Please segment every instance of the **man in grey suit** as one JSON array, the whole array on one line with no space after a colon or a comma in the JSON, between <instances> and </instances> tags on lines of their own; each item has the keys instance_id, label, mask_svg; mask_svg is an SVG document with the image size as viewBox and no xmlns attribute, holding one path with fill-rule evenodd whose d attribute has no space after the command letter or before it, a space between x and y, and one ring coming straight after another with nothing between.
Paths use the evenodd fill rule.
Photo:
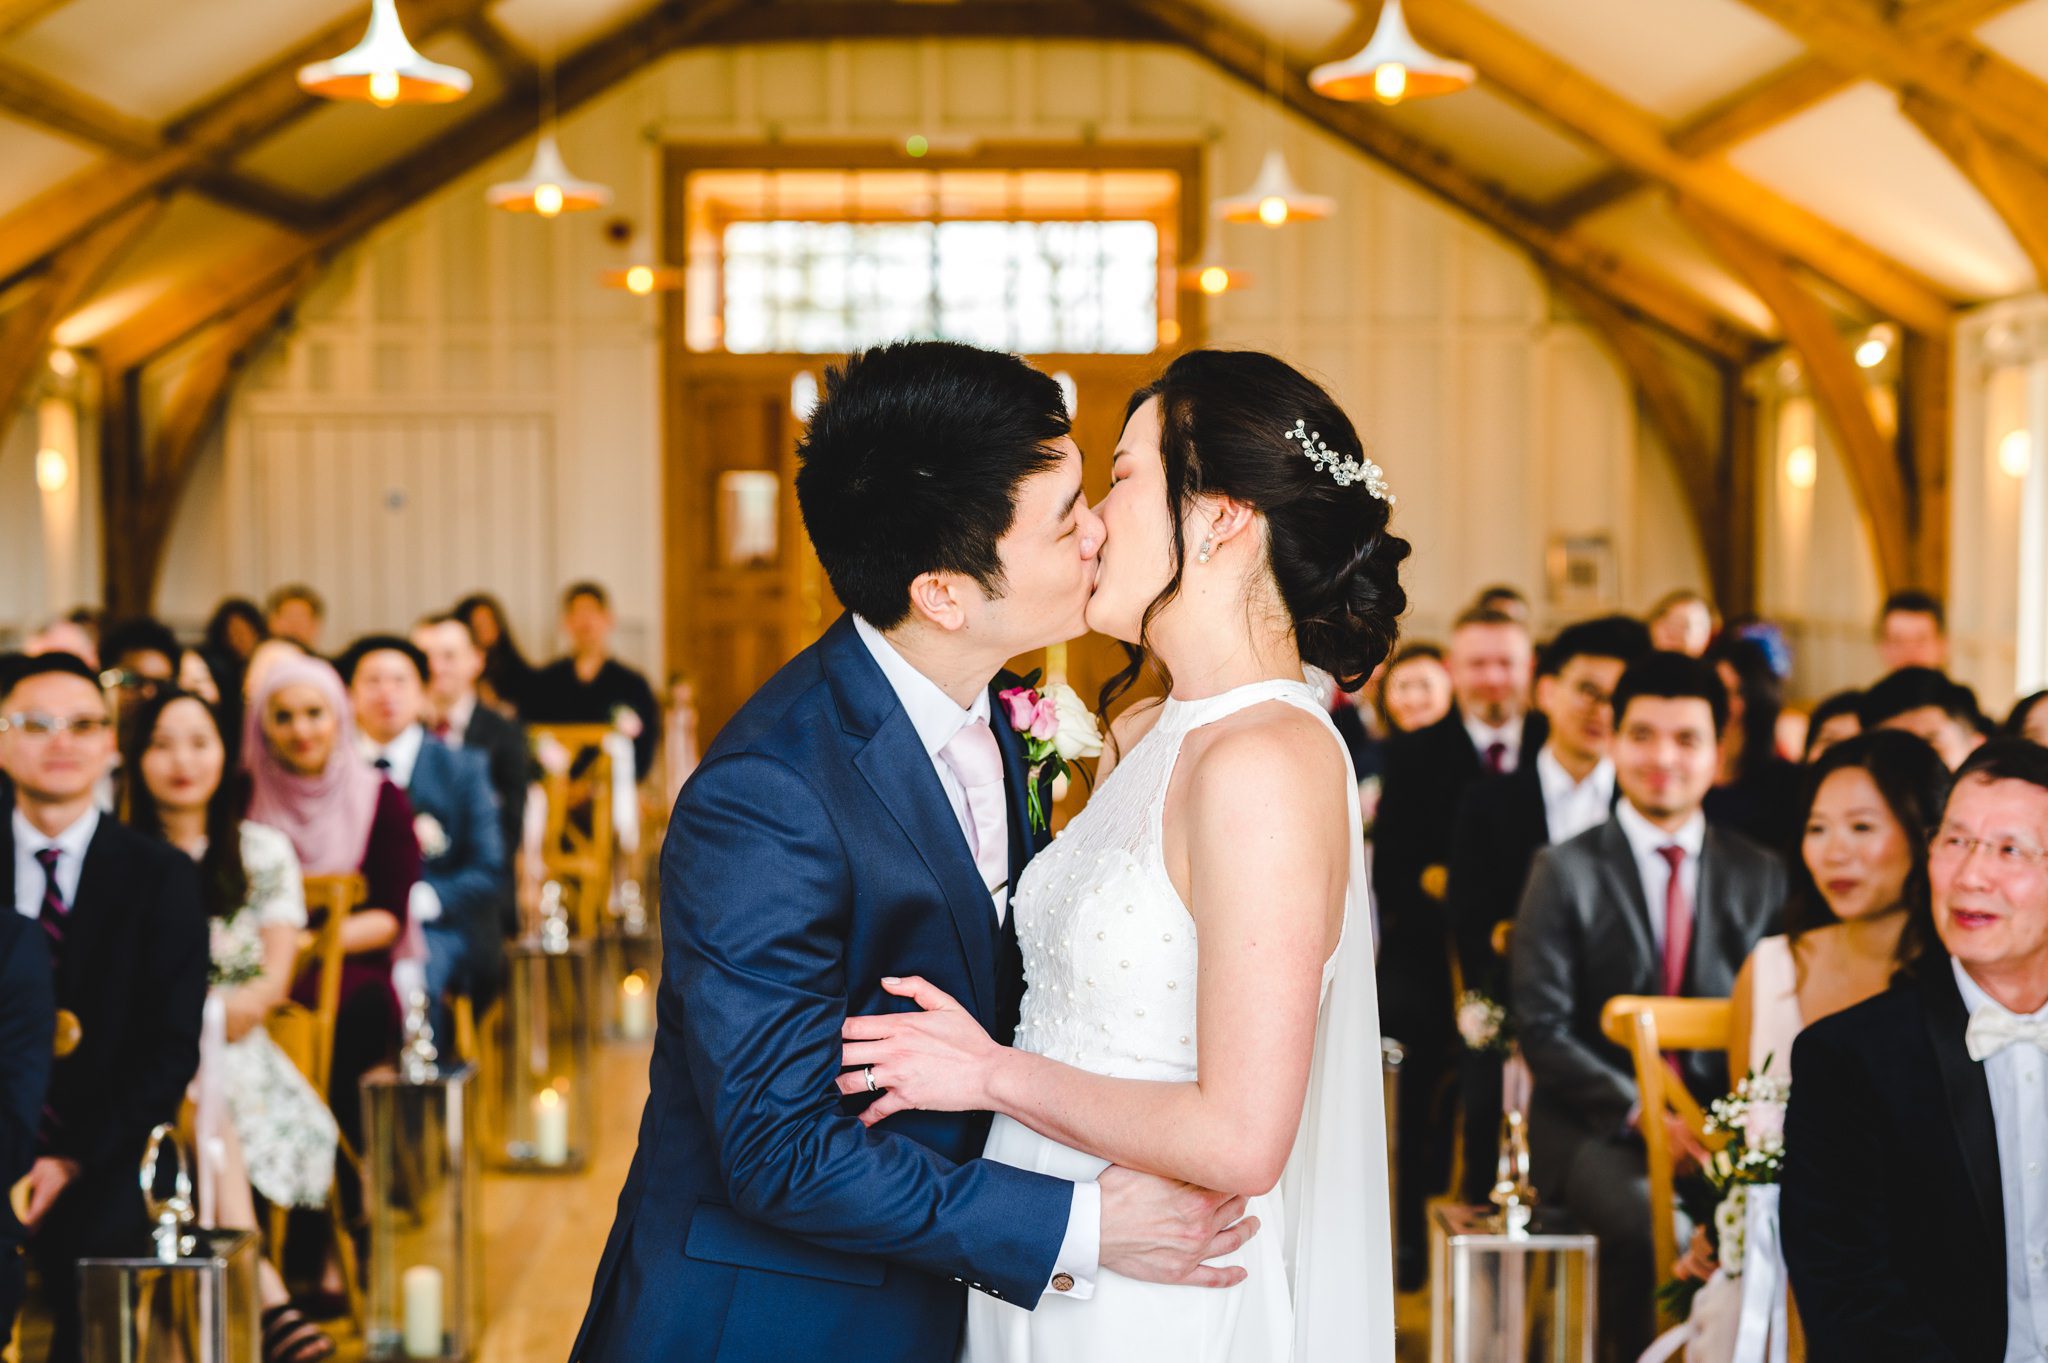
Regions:
<instances>
[{"instance_id":1,"label":"man in grey suit","mask_svg":"<svg viewBox=\"0 0 2048 1363\"><path fill-rule=\"evenodd\" d=\"M1629 665L1613 693L1615 725L1612 753L1621 798L1610 820L1538 855L1519 908L1511 953L1511 1009L1521 1048L1535 1078L1529 1117L1533 1179L1545 1204L1562 1206L1600 1239L1600 1333L1602 1358L1632 1361L1655 1332L1646 1157L1636 1128L1641 1117L1629 1054L1601 1034L1600 1011L1614 995L1728 996L1742 961L1776 921L1786 892L1785 871L1775 856L1731 831L1708 827L1700 806L1718 771L1718 739L1727 719L1727 695L1712 666L1677 653L1652 653ZM1725 1056L1718 1053L1682 1053L1675 1062L1689 1088L1704 1101L1728 1091ZM1681 1123L1671 1120L1674 1149L1692 1169L1703 1152Z\"/></svg>"}]
</instances>

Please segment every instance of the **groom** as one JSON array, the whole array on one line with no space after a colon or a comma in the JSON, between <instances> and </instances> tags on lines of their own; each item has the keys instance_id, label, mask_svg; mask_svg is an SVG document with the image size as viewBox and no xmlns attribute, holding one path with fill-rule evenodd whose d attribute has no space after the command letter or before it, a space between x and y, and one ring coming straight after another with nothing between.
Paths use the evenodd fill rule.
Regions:
<instances>
[{"instance_id":1,"label":"groom","mask_svg":"<svg viewBox=\"0 0 2048 1363\"><path fill-rule=\"evenodd\" d=\"M798 502L813 546L847 615L766 684L727 725L680 796L662 854L664 972L649 1097L634 1158L572 1358L596 1362L833 1358L839 1363L950 1363L959 1345L968 1286L1029 1309L1047 1292L1085 1298L1099 1269L1154 1281L1220 1285L1242 1274L1201 1265L1242 1242L1242 1200L1117 1168L1084 1185L980 1159L988 1115L904 1112L868 1131L836 1090L844 1018L913 1007L880 988L884 977L919 974L965 1003L1000 1042L1013 1034L1023 985L1009 892L1046 835L1028 822L1022 747L993 698L1004 660L1082 633L1103 527L1083 499L1081 459L1057 383L1015 358L948 343L900 343L864 352L831 374L799 451Z\"/></svg>"}]
</instances>

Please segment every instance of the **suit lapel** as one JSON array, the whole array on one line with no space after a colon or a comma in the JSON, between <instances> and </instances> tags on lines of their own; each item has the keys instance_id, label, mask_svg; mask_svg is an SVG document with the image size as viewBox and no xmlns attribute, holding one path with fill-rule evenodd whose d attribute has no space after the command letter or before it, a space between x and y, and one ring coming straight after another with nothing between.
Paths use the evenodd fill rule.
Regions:
<instances>
[{"instance_id":1,"label":"suit lapel","mask_svg":"<svg viewBox=\"0 0 2048 1363\"><path fill-rule=\"evenodd\" d=\"M1516 783L1527 824L1534 836L1532 847L1548 846L1553 840L1548 824L1547 811L1540 773L1532 756L1528 762L1520 764L1510 778Z\"/></svg>"},{"instance_id":2,"label":"suit lapel","mask_svg":"<svg viewBox=\"0 0 2048 1363\"><path fill-rule=\"evenodd\" d=\"M1702 844L1698 880L1694 896L1692 933L1685 968L1684 986L1689 994L1718 992L1711 990L1703 991L1700 985L1702 963L1715 959L1713 954L1719 947L1723 931L1734 926L1725 921L1732 913L1734 902L1732 895L1724 893L1722 881L1728 877L1728 864L1714 829L1708 826Z\"/></svg>"},{"instance_id":3,"label":"suit lapel","mask_svg":"<svg viewBox=\"0 0 2048 1363\"><path fill-rule=\"evenodd\" d=\"M1656 979L1658 959L1654 935L1641 877L1628 838L1616 819L1611 818L1602 828L1600 838L1600 869L1608 884L1608 891L1631 910L1623 915L1629 924L1643 960L1648 963L1651 978Z\"/></svg>"},{"instance_id":4,"label":"suit lapel","mask_svg":"<svg viewBox=\"0 0 2048 1363\"><path fill-rule=\"evenodd\" d=\"M2004 1241L2002 1188L1996 1129L1987 1076L1983 1064L1970 1059L1965 1041L1968 1018L1947 957L1938 951L1925 957L1919 981L1929 1039L1935 1054L1951 1120L1984 1227L2002 1252Z\"/></svg>"},{"instance_id":5,"label":"suit lapel","mask_svg":"<svg viewBox=\"0 0 2048 1363\"><path fill-rule=\"evenodd\" d=\"M110 828L112 817L104 812L83 857L80 877L73 901L65 917L65 947L58 972L67 984L80 966L84 944L94 941L114 903L116 882L121 878L118 851L112 844L119 834Z\"/></svg>"},{"instance_id":6,"label":"suit lapel","mask_svg":"<svg viewBox=\"0 0 2048 1363\"><path fill-rule=\"evenodd\" d=\"M1030 822L1028 797L1029 777L1022 739L1010 724L1005 707L997 694L1003 678L991 685L992 725L1003 759L1008 800L1009 862L1009 884L1012 897L1024 867L1042 844L1040 831Z\"/></svg>"}]
</instances>

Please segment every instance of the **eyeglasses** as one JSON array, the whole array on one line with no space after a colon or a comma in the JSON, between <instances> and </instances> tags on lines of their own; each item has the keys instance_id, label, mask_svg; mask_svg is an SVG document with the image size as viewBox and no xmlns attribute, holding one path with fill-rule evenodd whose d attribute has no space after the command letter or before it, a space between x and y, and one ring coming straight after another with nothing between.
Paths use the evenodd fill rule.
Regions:
<instances>
[{"instance_id":1,"label":"eyeglasses","mask_svg":"<svg viewBox=\"0 0 2048 1363\"><path fill-rule=\"evenodd\" d=\"M46 739L58 733L69 733L81 738L90 738L111 730L112 720L102 715L55 716L42 712L19 712L0 716L0 732L20 732L25 738Z\"/></svg>"},{"instance_id":2,"label":"eyeglasses","mask_svg":"<svg viewBox=\"0 0 2048 1363\"><path fill-rule=\"evenodd\" d=\"M1983 839L1970 836L1945 825L1931 833L1930 858L1944 861L1961 861L1980 847L1989 854L1994 864L2003 869L2014 869L2042 861L2048 852L2028 847L2008 839Z\"/></svg>"}]
</instances>

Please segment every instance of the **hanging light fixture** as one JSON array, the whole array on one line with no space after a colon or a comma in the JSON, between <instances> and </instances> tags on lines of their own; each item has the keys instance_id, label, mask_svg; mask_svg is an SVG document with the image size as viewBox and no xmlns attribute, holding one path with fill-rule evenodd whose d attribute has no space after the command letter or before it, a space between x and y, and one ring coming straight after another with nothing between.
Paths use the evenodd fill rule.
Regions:
<instances>
[{"instance_id":1,"label":"hanging light fixture","mask_svg":"<svg viewBox=\"0 0 2048 1363\"><path fill-rule=\"evenodd\" d=\"M1317 93L1334 100L1360 102L1370 98L1388 106L1407 100L1450 94L1469 88L1476 78L1473 66L1431 53L1417 42L1407 27L1400 0L1385 0L1373 35L1365 47L1351 57L1318 66L1309 73L1308 82Z\"/></svg>"},{"instance_id":2,"label":"hanging light fixture","mask_svg":"<svg viewBox=\"0 0 2048 1363\"><path fill-rule=\"evenodd\" d=\"M658 263L658 255L640 249L638 235L621 219L608 225L606 234L615 242L623 245L626 264L602 272L600 279L604 286L643 296L662 291L671 291L682 287L685 273L679 268Z\"/></svg>"},{"instance_id":3,"label":"hanging light fixture","mask_svg":"<svg viewBox=\"0 0 2048 1363\"><path fill-rule=\"evenodd\" d=\"M300 67L296 82L307 92L333 99L363 101L384 109L400 103L447 103L465 97L473 87L470 75L461 69L431 61L418 52L406 37L393 0L374 0L367 33L355 47L337 57Z\"/></svg>"},{"instance_id":4,"label":"hanging light fixture","mask_svg":"<svg viewBox=\"0 0 2048 1363\"><path fill-rule=\"evenodd\" d=\"M1277 139L1269 148L1251 186L1242 194L1215 201L1214 211L1223 221L1235 223L1259 223L1275 228L1294 221L1312 221L1327 218L1336 211L1333 198L1308 193L1295 183ZM1284 130L1277 99L1280 69L1277 51L1269 40L1267 48L1267 102L1276 134Z\"/></svg>"},{"instance_id":5,"label":"hanging light fixture","mask_svg":"<svg viewBox=\"0 0 2048 1363\"><path fill-rule=\"evenodd\" d=\"M549 220L563 213L596 209L611 203L611 189L601 184L577 179L566 167L557 142L557 117L552 49L551 42L541 61L542 114L534 156L523 178L490 186L486 200L491 206L513 212L531 212Z\"/></svg>"},{"instance_id":6,"label":"hanging light fixture","mask_svg":"<svg viewBox=\"0 0 2048 1363\"><path fill-rule=\"evenodd\" d=\"M1182 287L1194 289L1207 296L1215 296L1249 287L1251 280L1247 273L1219 263L1209 263L1186 268L1179 273Z\"/></svg>"}]
</instances>

